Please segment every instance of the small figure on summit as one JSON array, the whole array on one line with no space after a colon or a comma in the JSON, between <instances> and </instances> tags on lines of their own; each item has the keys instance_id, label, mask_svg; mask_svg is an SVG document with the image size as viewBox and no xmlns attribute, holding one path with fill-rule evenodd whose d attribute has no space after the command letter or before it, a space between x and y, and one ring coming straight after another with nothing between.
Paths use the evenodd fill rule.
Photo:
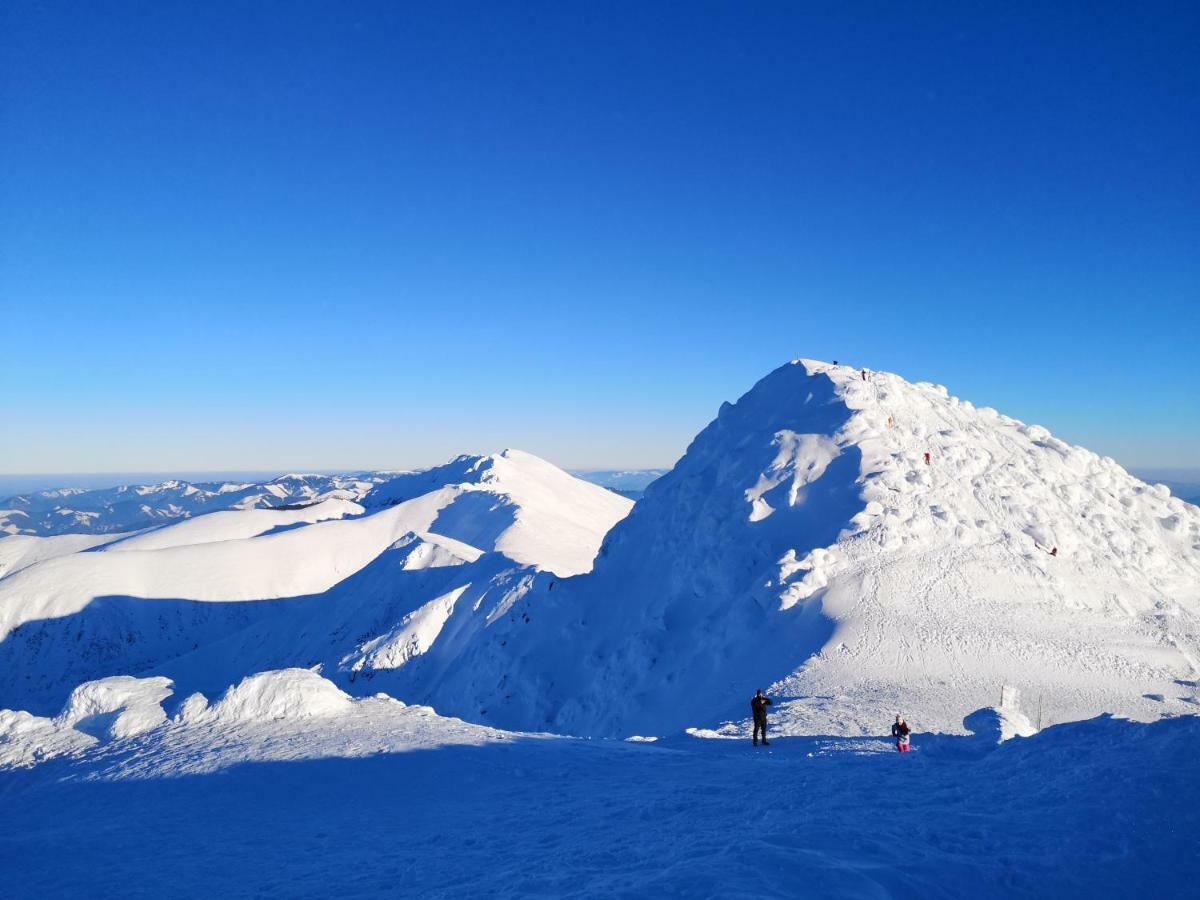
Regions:
<instances>
[{"instance_id":1,"label":"small figure on summit","mask_svg":"<svg viewBox=\"0 0 1200 900\"><path fill-rule=\"evenodd\" d=\"M758 689L751 701L751 706L753 718L753 744L757 746L759 733L761 732L763 745L768 747L767 732L767 707L773 702L763 694L762 690Z\"/></svg>"},{"instance_id":2,"label":"small figure on summit","mask_svg":"<svg viewBox=\"0 0 1200 900\"><path fill-rule=\"evenodd\" d=\"M897 713L895 722L891 728L891 734L896 740L896 747L898 751L902 753L909 752L910 748L910 738L911 730L902 716Z\"/></svg>"},{"instance_id":3,"label":"small figure on summit","mask_svg":"<svg viewBox=\"0 0 1200 900\"><path fill-rule=\"evenodd\" d=\"M924 465L931 465L931 456L930 452L924 452Z\"/></svg>"}]
</instances>

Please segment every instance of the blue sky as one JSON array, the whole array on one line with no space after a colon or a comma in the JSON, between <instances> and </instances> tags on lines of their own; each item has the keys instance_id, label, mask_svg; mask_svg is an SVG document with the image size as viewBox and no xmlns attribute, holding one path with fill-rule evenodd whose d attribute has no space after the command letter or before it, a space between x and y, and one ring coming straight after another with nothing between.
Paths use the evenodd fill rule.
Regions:
<instances>
[{"instance_id":1,"label":"blue sky","mask_svg":"<svg viewBox=\"0 0 1200 900\"><path fill-rule=\"evenodd\" d=\"M933 382L1135 466L1200 466L1200 8L1193 4L759 4L17 3L0 10L0 390L4 398L0 472L400 467L515 445L569 467L669 466L720 405L789 357L835 358Z\"/></svg>"}]
</instances>

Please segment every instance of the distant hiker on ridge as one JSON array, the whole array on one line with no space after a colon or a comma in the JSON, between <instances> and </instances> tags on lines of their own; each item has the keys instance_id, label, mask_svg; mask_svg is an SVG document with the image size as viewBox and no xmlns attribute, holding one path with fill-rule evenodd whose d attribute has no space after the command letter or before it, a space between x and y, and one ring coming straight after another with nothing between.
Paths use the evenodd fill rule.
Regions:
<instances>
[{"instance_id":1,"label":"distant hiker on ridge","mask_svg":"<svg viewBox=\"0 0 1200 900\"><path fill-rule=\"evenodd\" d=\"M759 733L761 732L763 745L768 747L767 732L767 707L773 703L768 697L764 696L762 690L758 689L751 701L751 706L753 718L753 744L757 746Z\"/></svg>"},{"instance_id":2,"label":"distant hiker on ridge","mask_svg":"<svg viewBox=\"0 0 1200 900\"><path fill-rule=\"evenodd\" d=\"M891 731L892 736L896 739L896 747L899 752L904 753L909 752L910 748L910 738L911 730L902 716L897 713L895 722L892 726Z\"/></svg>"}]
</instances>

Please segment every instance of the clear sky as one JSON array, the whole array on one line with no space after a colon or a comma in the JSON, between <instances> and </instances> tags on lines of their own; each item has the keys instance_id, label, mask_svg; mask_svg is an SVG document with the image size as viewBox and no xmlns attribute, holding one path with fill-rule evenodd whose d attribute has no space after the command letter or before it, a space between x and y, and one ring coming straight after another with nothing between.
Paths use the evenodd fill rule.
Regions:
<instances>
[{"instance_id":1,"label":"clear sky","mask_svg":"<svg viewBox=\"0 0 1200 900\"><path fill-rule=\"evenodd\" d=\"M832 358L928 380L1135 466L1200 466L1200 4L480 3L70 3L13 1L0 10L0 472L402 467L515 445L569 467L669 466L724 401L791 357Z\"/></svg>"}]
</instances>

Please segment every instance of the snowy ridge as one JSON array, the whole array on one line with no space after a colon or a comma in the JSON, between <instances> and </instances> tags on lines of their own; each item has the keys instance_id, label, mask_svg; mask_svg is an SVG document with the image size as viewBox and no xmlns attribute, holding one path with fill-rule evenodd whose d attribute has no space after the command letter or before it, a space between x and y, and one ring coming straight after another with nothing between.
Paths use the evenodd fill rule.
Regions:
<instances>
[{"instance_id":1,"label":"snowy ridge","mask_svg":"<svg viewBox=\"0 0 1200 900\"><path fill-rule=\"evenodd\" d=\"M378 690L504 729L613 736L664 735L692 726L731 736L744 730L745 698L760 686L776 695L775 727L792 734L862 735L899 710L920 728L961 734L965 715L996 705L1002 687L1015 688L1025 700L1006 714L1011 733L1107 712L1144 720L1200 709L1200 510L1134 478L1113 462L989 409L978 409L937 386L800 359L771 373L703 430L673 470L652 483L638 505L521 452L456 459L436 469L396 475L352 502L335 499L304 509L221 513L74 553L21 546L9 554L21 568L0 580L0 672L0 703L46 713L82 681L115 674L162 674L189 690L213 691L259 671L318 665L342 691Z\"/></svg>"},{"instance_id":2,"label":"snowy ridge","mask_svg":"<svg viewBox=\"0 0 1200 900\"><path fill-rule=\"evenodd\" d=\"M20 543L11 555L21 566L0 581L0 703L45 711L81 681L111 674L187 670L205 687L263 669L324 662L354 678L356 652L394 660L388 640L408 641L402 622L419 608L450 591L479 607L484 595L504 596L542 569L568 576L589 568L605 531L632 506L629 500L574 478L531 455L509 451L493 457L463 458L421 479L421 490L406 497L364 498L364 506L336 498L298 509L226 511L201 516L77 553L31 550L29 541L59 545L67 539L12 536L0 541ZM26 565L31 553L42 561Z\"/></svg>"},{"instance_id":3,"label":"snowy ridge","mask_svg":"<svg viewBox=\"0 0 1200 900\"><path fill-rule=\"evenodd\" d=\"M748 694L767 685L785 701L775 708L785 731L858 735L878 729L881 711L901 709L922 726L955 733L969 711L993 705L1003 684L1017 685L1046 722L1086 718L1107 711L1144 719L1198 709L1200 638L1200 510L1134 478L1112 461L1055 439L1044 430L958 400L938 386L799 360L767 376L735 405L726 404L672 471L649 486L645 499L607 537L593 574L564 582L552 593L544 583L520 598L503 630L454 650L454 660L421 697L461 716L480 715L503 726L608 735L657 734L728 717L737 731ZM410 673L434 663L436 645Z\"/></svg>"}]
</instances>

